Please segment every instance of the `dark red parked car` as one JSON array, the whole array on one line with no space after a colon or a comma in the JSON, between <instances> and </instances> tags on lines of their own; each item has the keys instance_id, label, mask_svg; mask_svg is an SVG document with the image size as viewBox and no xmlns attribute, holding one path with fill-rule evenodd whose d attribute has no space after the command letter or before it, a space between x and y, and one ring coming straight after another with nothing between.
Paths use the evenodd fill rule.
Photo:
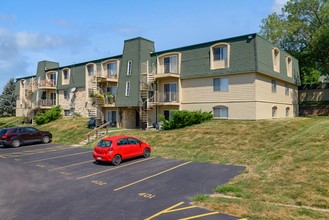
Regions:
<instances>
[{"instance_id":1,"label":"dark red parked car","mask_svg":"<svg viewBox=\"0 0 329 220\"><path fill-rule=\"evenodd\" d=\"M35 143L37 142L48 143L50 142L52 138L52 134L50 132L46 131L40 131L37 129L33 127L12 127L10 128L4 128L0 130L0 142L3 146L7 146L18 147L24 144Z\"/></svg>"},{"instance_id":2,"label":"dark red parked car","mask_svg":"<svg viewBox=\"0 0 329 220\"><path fill-rule=\"evenodd\" d=\"M144 142L136 138L128 136L110 136L100 140L96 147L95 147L93 152L93 156L96 161L104 161L111 162L115 166L120 164L122 160L128 159L130 158L142 156L146 158L150 156L151 150L151 146Z\"/></svg>"}]
</instances>

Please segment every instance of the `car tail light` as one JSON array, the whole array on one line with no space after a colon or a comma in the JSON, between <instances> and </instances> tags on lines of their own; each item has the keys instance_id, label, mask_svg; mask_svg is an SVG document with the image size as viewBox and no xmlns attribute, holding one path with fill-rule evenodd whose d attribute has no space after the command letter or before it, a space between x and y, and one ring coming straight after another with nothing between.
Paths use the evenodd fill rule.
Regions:
<instances>
[{"instance_id":1,"label":"car tail light","mask_svg":"<svg viewBox=\"0 0 329 220\"><path fill-rule=\"evenodd\" d=\"M113 150L112 146L111 148L110 146L108 149L108 152L112 152Z\"/></svg>"},{"instance_id":2,"label":"car tail light","mask_svg":"<svg viewBox=\"0 0 329 220\"><path fill-rule=\"evenodd\" d=\"M7 139L8 135L6 134L4 134L0 137L3 139Z\"/></svg>"}]
</instances>

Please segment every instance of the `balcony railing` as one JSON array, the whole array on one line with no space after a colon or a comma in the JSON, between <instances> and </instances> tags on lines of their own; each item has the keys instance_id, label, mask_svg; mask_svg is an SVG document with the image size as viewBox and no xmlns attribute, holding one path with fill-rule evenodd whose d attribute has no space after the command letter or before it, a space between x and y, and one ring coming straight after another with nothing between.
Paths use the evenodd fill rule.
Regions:
<instances>
[{"instance_id":1,"label":"balcony railing","mask_svg":"<svg viewBox=\"0 0 329 220\"><path fill-rule=\"evenodd\" d=\"M40 80L38 83L38 87L50 87L55 88L56 86L56 81L50 80Z\"/></svg>"},{"instance_id":2,"label":"balcony railing","mask_svg":"<svg viewBox=\"0 0 329 220\"><path fill-rule=\"evenodd\" d=\"M100 78L109 79L114 79L114 80L118 79L118 74L111 74L106 72L108 71L99 71L96 73L95 71L95 76Z\"/></svg>"},{"instance_id":3,"label":"balcony railing","mask_svg":"<svg viewBox=\"0 0 329 220\"><path fill-rule=\"evenodd\" d=\"M172 103L170 102L178 103L179 101L179 96L178 92L165 92L163 93L159 93L159 97L158 95L159 100L157 100L161 103L169 103L167 102Z\"/></svg>"},{"instance_id":4,"label":"balcony railing","mask_svg":"<svg viewBox=\"0 0 329 220\"><path fill-rule=\"evenodd\" d=\"M36 104L37 104L38 107L51 107L56 105L56 100L52 99L39 99Z\"/></svg>"}]
</instances>

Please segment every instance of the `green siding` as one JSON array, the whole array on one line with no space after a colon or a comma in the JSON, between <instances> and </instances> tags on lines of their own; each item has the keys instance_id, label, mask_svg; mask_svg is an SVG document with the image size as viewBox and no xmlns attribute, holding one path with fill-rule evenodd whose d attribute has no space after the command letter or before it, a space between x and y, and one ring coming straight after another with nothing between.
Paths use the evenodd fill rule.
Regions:
<instances>
[{"instance_id":1,"label":"green siding","mask_svg":"<svg viewBox=\"0 0 329 220\"><path fill-rule=\"evenodd\" d=\"M202 44L202 47L179 51L182 52L181 73L181 79L204 77L211 76L215 76L229 74L236 74L250 72L255 72L255 59L254 40L248 41L247 36L240 38L235 38L231 40L212 42L208 44ZM213 70L210 69L210 47L217 43L230 43L230 63L228 68Z\"/></svg>"},{"instance_id":2,"label":"green siding","mask_svg":"<svg viewBox=\"0 0 329 220\"><path fill-rule=\"evenodd\" d=\"M74 87L78 88L81 87L85 87L85 65L81 65L73 65L69 67L64 67L70 69L70 80L68 85L62 85L62 77L63 71L61 70L65 69L61 67L58 71L58 83L57 88L60 90L65 89L69 89Z\"/></svg>"},{"instance_id":3,"label":"green siding","mask_svg":"<svg viewBox=\"0 0 329 220\"><path fill-rule=\"evenodd\" d=\"M36 76L38 80L39 77L42 81L43 80L45 79L45 72L46 72L50 69L57 68L59 67L59 63L50 61L42 61L38 62L37 72Z\"/></svg>"},{"instance_id":4,"label":"green siding","mask_svg":"<svg viewBox=\"0 0 329 220\"><path fill-rule=\"evenodd\" d=\"M286 52L278 48L280 52L280 71L279 73L274 71L273 68L272 54L272 50L275 46L266 40L259 36L257 36L256 40L257 40L256 44L257 58L257 71L266 75L285 81L295 84L299 85L300 83L300 77L298 60ZM286 57L289 56L292 58L292 78L291 78L287 76Z\"/></svg>"},{"instance_id":5,"label":"green siding","mask_svg":"<svg viewBox=\"0 0 329 220\"><path fill-rule=\"evenodd\" d=\"M136 39L127 40L125 41L123 53L122 60L120 67L117 96L116 105L119 107L138 107L140 103L139 85L141 76L141 65L148 60L150 60L150 53L154 51L154 42L141 38L134 38ZM125 97L126 83L127 81L130 81L130 95ZM132 68L131 75L127 75L127 66L130 59L132 62Z\"/></svg>"}]
</instances>

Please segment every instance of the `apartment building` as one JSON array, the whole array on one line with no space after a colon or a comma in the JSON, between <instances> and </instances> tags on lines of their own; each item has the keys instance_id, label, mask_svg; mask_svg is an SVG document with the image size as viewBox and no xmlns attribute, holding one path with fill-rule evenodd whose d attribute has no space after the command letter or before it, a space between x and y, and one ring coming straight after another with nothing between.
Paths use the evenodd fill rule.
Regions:
<instances>
[{"instance_id":1,"label":"apartment building","mask_svg":"<svg viewBox=\"0 0 329 220\"><path fill-rule=\"evenodd\" d=\"M159 120L159 113L169 119L173 110L199 110L213 112L214 118L223 119L229 119L252 120L291 117L298 115L298 87L300 80L298 60L287 53L256 34L245 35L162 51L155 51L154 42L140 37L125 41L122 55L115 56L61 67L57 62L43 61L39 62L36 75L17 79L16 89L17 101L16 115L28 116L60 104L63 110L63 115L68 116L76 114L86 117L95 117L100 123L104 121L110 122L112 126L131 128L145 128L154 126Z\"/></svg>"}]
</instances>

